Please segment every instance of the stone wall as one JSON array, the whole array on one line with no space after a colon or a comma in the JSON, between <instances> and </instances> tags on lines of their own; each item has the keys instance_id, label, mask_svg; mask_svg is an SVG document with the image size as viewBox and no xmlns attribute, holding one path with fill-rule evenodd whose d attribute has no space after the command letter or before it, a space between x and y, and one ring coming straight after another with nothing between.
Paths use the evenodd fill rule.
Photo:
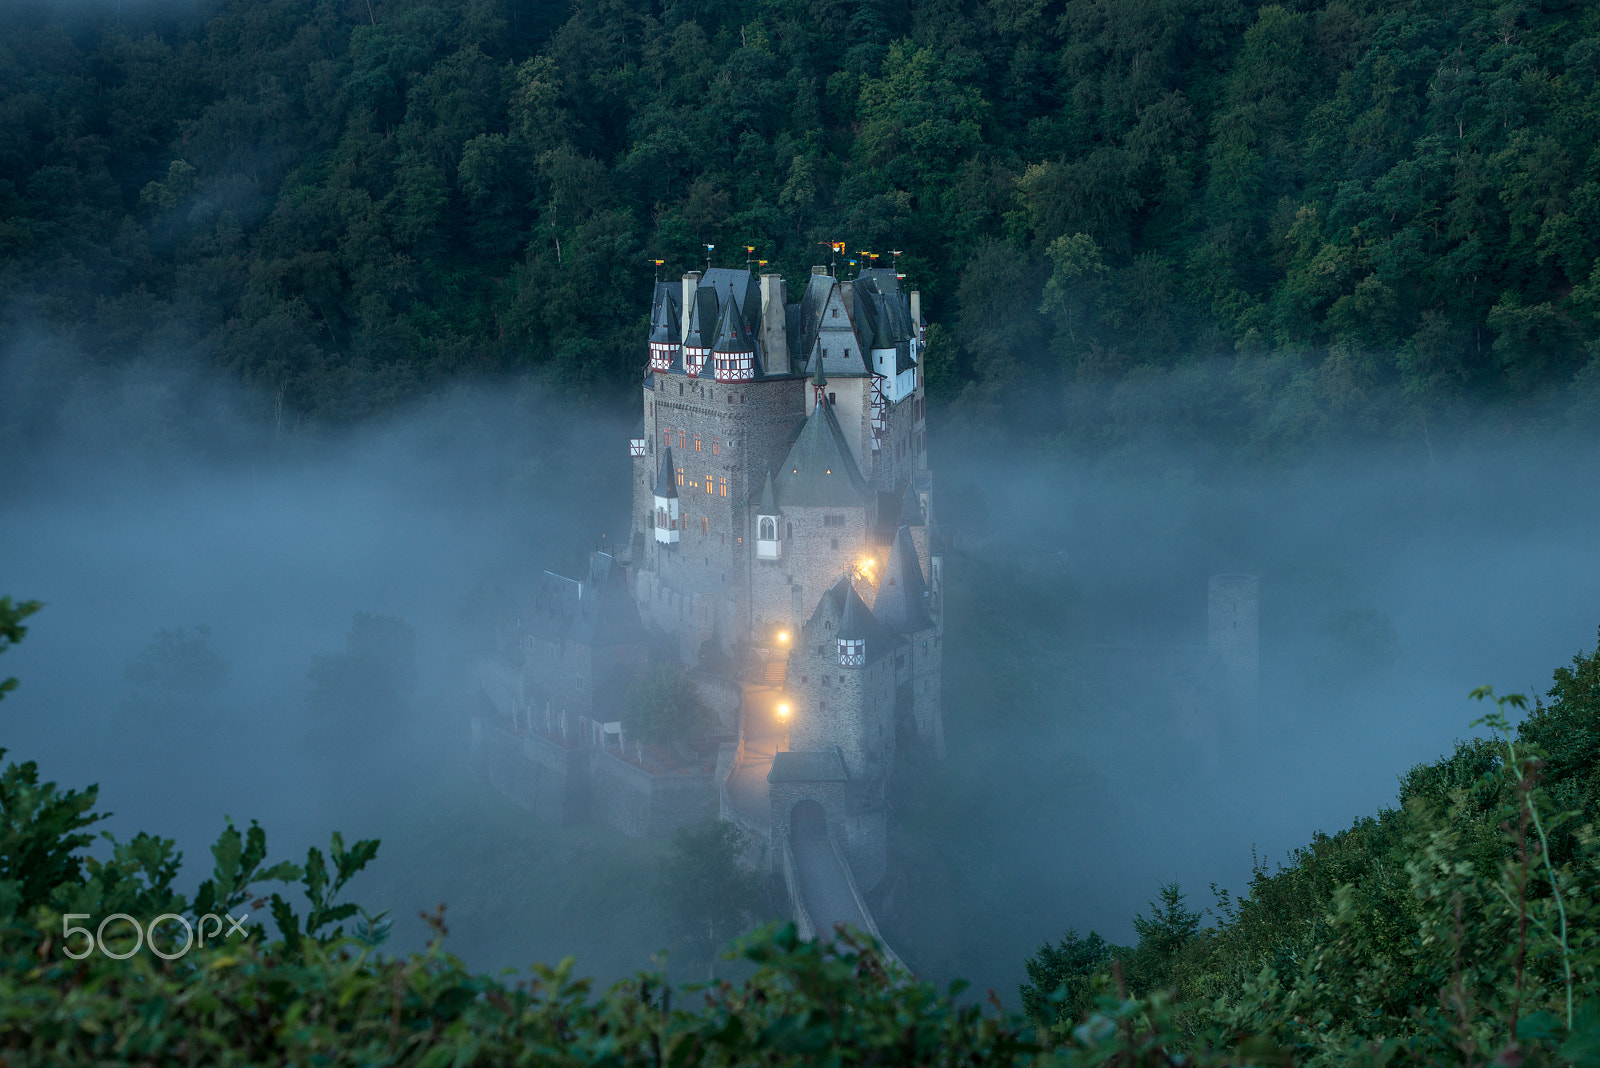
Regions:
<instances>
[{"instance_id":1,"label":"stone wall","mask_svg":"<svg viewBox=\"0 0 1600 1068\"><path fill-rule=\"evenodd\" d=\"M646 537L635 586L640 609L646 623L678 637L683 660L695 661L701 641L714 637L727 652L749 639L748 567L753 556L746 505L758 493L767 470L779 464L787 453L789 435L802 418L802 380L793 377L729 385L673 374L655 374L645 392L646 458L641 462L652 472L649 480L636 477L633 527ZM683 471L683 483L678 488L685 528L677 547L655 544L650 518L654 474L658 471L667 428L671 428L674 465Z\"/></svg>"},{"instance_id":2,"label":"stone wall","mask_svg":"<svg viewBox=\"0 0 1600 1068\"><path fill-rule=\"evenodd\" d=\"M588 813L588 767L585 753L580 749L549 738L536 731L515 732L476 718L473 723L473 765L499 791L544 821L560 824L581 823Z\"/></svg>"},{"instance_id":3,"label":"stone wall","mask_svg":"<svg viewBox=\"0 0 1600 1068\"><path fill-rule=\"evenodd\" d=\"M894 747L894 710L896 653L892 651L861 668L849 668L839 665L836 636L840 613L827 600L803 629L790 657L788 689L795 699L788 748L803 752L839 749L851 779L867 783L883 780L891 773Z\"/></svg>"},{"instance_id":4,"label":"stone wall","mask_svg":"<svg viewBox=\"0 0 1600 1068\"><path fill-rule=\"evenodd\" d=\"M653 774L608 750L590 750L591 784L591 815L594 822L633 837L668 837L683 827L718 819L720 805L714 772L710 771L676 774Z\"/></svg>"},{"instance_id":5,"label":"stone wall","mask_svg":"<svg viewBox=\"0 0 1600 1068\"><path fill-rule=\"evenodd\" d=\"M868 518L865 505L855 508L784 508L779 522L783 537L782 556L776 561L752 560L752 622L759 633L781 625L792 633L809 618L822 594L830 587L869 550L867 530ZM828 526L828 516L842 516L842 525ZM751 514L749 532L753 538L755 517Z\"/></svg>"}]
</instances>

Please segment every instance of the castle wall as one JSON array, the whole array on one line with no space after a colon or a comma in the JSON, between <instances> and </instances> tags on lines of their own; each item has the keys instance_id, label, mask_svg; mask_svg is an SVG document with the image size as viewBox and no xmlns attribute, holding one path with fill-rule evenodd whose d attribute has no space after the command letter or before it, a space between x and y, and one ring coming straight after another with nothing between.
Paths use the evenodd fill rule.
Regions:
<instances>
[{"instance_id":1,"label":"castle wall","mask_svg":"<svg viewBox=\"0 0 1600 1068\"><path fill-rule=\"evenodd\" d=\"M607 749L594 749L590 752L591 812L593 821L633 837L668 837L683 827L718 819L719 799L714 773L709 771L679 774L652 774Z\"/></svg>"},{"instance_id":2,"label":"castle wall","mask_svg":"<svg viewBox=\"0 0 1600 1068\"><path fill-rule=\"evenodd\" d=\"M865 783L881 782L892 772L894 739L895 653L890 653L861 668L844 668L838 662L836 631L837 620L822 619L806 626L791 654L788 686L795 699L788 747L794 751L839 750L850 778Z\"/></svg>"},{"instance_id":3,"label":"castle wall","mask_svg":"<svg viewBox=\"0 0 1600 1068\"><path fill-rule=\"evenodd\" d=\"M749 638L750 618L746 563L751 556L746 506L769 469L781 462L787 451L789 436L801 418L802 382L796 378L725 385L680 375L656 374L645 392L646 456L635 463L634 531L648 536L635 575L636 598L646 623L678 637L682 659L694 663L704 640L714 638L729 653ZM679 546L658 546L650 532L654 478L669 427L672 432L673 460L684 476L677 490L685 526Z\"/></svg>"},{"instance_id":4,"label":"castle wall","mask_svg":"<svg viewBox=\"0 0 1600 1068\"><path fill-rule=\"evenodd\" d=\"M783 510L779 522L784 537L782 558L775 561L756 560L751 553L752 621L757 628L781 625L794 632L808 619L822 593L869 550L865 506L852 508L791 507ZM749 536L754 537L754 512L749 516ZM840 517L836 525L829 525L828 517Z\"/></svg>"},{"instance_id":5,"label":"castle wall","mask_svg":"<svg viewBox=\"0 0 1600 1068\"><path fill-rule=\"evenodd\" d=\"M643 644L592 647L569 641L553 641L529 634L524 641L524 690L535 703L548 700L555 715L585 716L605 722L619 717L624 686L646 665L648 650Z\"/></svg>"},{"instance_id":6,"label":"castle wall","mask_svg":"<svg viewBox=\"0 0 1600 1068\"><path fill-rule=\"evenodd\" d=\"M588 772L586 754L577 747L564 745L535 731L514 732L476 718L473 724L473 765L502 793L543 820L559 824L581 822L588 814Z\"/></svg>"}]
</instances>

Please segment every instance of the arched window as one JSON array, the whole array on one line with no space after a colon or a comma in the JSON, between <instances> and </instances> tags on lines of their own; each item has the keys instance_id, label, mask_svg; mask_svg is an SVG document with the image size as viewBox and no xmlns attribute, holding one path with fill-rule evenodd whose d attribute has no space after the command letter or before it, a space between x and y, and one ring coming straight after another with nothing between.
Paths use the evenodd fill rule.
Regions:
<instances>
[{"instance_id":1,"label":"arched window","mask_svg":"<svg viewBox=\"0 0 1600 1068\"><path fill-rule=\"evenodd\" d=\"M758 537L762 540L777 540L777 531L776 518L769 516L761 516L759 522L759 532Z\"/></svg>"},{"instance_id":2,"label":"arched window","mask_svg":"<svg viewBox=\"0 0 1600 1068\"><path fill-rule=\"evenodd\" d=\"M794 537L793 522L786 523L786 540L791 541L792 543Z\"/></svg>"}]
</instances>

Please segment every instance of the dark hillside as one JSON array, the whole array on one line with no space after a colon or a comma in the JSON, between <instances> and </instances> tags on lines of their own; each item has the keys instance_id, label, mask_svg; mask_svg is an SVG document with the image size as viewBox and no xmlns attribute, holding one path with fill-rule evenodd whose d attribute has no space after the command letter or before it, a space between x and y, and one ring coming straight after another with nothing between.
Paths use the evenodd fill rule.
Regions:
<instances>
[{"instance_id":1,"label":"dark hillside","mask_svg":"<svg viewBox=\"0 0 1600 1068\"><path fill-rule=\"evenodd\" d=\"M1465 400L1515 401L1568 385L1594 357L1600 309L1600 10L1565 0L1310 0L1274 6L1236 0L605 0L287 0L58 5L31 0L0 11L0 284L9 343L39 329L115 361L142 347L193 349L277 396L289 413L352 419L452 377L500 369L547 371L604 399L635 374L652 258L674 273L704 260L739 263L744 245L791 276L827 254L820 241L899 258L939 321L929 378L937 393L991 401L1024 373L1044 376L1037 417L1060 421L1062 387L1218 356L1278 355L1248 368L1249 390L1305 396L1321 410L1391 433Z\"/></svg>"}]
</instances>

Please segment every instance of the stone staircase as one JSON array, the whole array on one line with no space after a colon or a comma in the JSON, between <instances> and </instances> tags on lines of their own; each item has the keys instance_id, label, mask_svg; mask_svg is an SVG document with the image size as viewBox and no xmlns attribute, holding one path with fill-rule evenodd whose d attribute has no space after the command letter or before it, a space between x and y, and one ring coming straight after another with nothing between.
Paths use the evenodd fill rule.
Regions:
<instances>
[{"instance_id":1,"label":"stone staircase","mask_svg":"<svg viewBox=\"0 0 1600 1068\"><path fill-rule=\"evenodd\" d=\"M781 656L767 660L764 665L762 677L763 683L774 688L782 689L786 683L787 667L787 656Z\"/></svg>"}]
</instances>

